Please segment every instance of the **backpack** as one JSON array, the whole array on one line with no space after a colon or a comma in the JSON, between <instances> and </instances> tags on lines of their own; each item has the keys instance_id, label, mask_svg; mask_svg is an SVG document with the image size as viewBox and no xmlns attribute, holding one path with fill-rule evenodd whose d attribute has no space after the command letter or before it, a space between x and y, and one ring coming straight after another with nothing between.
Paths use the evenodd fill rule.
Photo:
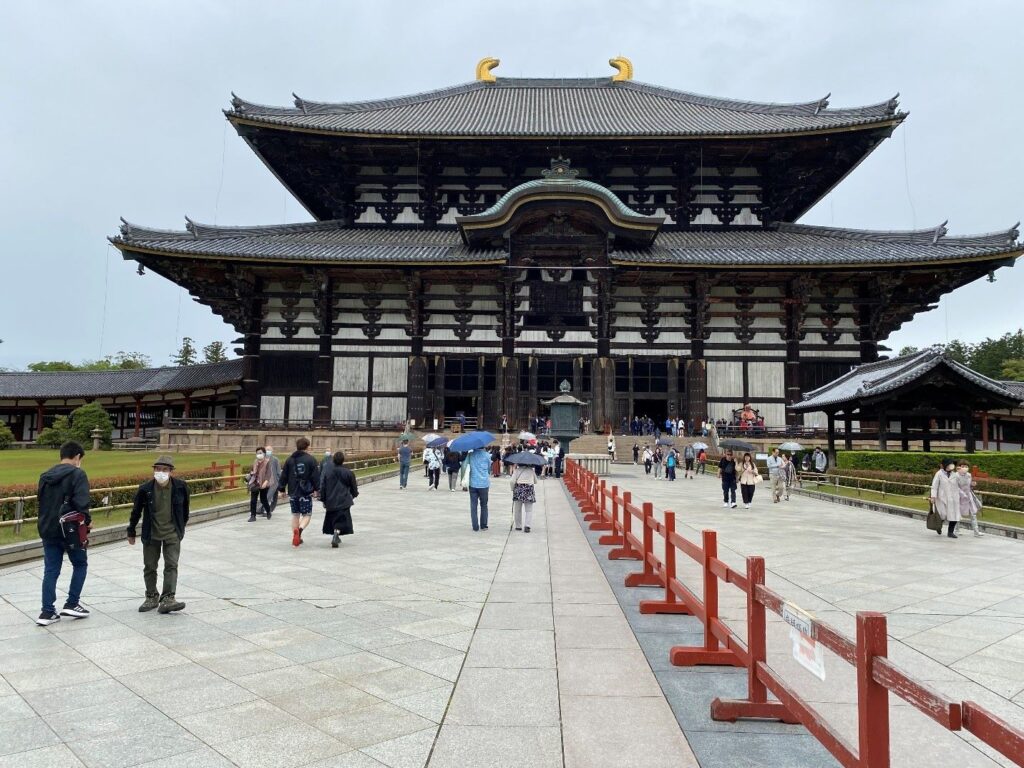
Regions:
<instances>
[{"instance_id":1,"label":"backpack","mask_svg":"<svg viewBox=\"0 0 1024 768\"><path fill-rule=\"evenodd\" d=\"M67 550L85 549L88 545L89 526L87 525L85 515L80 512L72 511L61 515L59 519L62 532Z\"/></svg>"},{"instance_id":2,"label":"backpack","mask_svg":"<svg viewBox=\"0 0 1024 768\"><path fill-rule=\"evenodd\" d=\"M690 460L694 459L694 450L691 445L687 445L684 449L684 455L683 453L685 459Z\"/></svg>"}]
</instances>

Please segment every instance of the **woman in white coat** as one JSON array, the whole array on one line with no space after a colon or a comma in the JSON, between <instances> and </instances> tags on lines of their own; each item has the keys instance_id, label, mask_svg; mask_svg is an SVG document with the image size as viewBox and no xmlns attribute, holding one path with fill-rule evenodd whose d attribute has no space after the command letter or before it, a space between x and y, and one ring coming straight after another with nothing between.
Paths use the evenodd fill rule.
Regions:
<instances>
[{"instance_id":1,"label":"woman in white coat","mask_svg":"<svg viewBox=\"0 0 1024 768\"><path fill-rule=\"evenodd\" d=\"M940 517L948 522L947 536L951 538L958 538L955 532L956 525L961 520L959 490L956 478L953 476L956 465L954 459L945 460L933 478L930 495L930 499ZM941 536L941 528L937 533Z\"/></svg>"}]
</instances>

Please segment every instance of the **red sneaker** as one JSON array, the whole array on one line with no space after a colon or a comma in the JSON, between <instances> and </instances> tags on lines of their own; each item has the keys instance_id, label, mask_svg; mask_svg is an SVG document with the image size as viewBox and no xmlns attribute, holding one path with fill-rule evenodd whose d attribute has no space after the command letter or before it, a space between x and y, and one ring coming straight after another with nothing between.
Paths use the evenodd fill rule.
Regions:
<instances>
[{"instance_id":1,"label":"red sneaker","mask_svg":"<svg viewBox=\"0 0 1024 768\"><path fill-rule=\"evenodd\" d=\"M301 542L301 535L299 529L293 529L292 545L295 547L299 546Z\"/></svg>"}]
</instances>

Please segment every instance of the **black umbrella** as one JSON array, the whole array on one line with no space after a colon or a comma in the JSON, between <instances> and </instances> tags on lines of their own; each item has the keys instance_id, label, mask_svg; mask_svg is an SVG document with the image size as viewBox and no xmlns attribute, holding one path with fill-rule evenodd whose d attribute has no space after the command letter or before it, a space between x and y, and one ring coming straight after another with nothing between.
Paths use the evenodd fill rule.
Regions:
<instances>
[{"instance_id":1,"label":"black umbrella","mask_svg":"<svg viewBox=\"0 0 1024 768\"><path fill-rule=\"evenodd\" d=\"M752 452L756 450L754 445L745 441L733 438L729 438L719 441L719 447L723 449L730 449L736 451Z\"/></svg>"},{"instance_id":2,"label":"black umbrella","mask_svg":"<svg viewBox=\"0 0 1024 768\"><path fill-rule=\"evenodd\" d=\"M504 463L518 465L526 465L543 466L547 463L544 457L531 452L518 452L503 459Z\"/></svg>"}]
</instances>

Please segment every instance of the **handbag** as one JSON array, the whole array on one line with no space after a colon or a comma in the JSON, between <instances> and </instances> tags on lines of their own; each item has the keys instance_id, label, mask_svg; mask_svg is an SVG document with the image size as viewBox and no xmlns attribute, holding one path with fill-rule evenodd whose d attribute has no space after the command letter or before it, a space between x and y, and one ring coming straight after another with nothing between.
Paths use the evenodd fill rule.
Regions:
<instances>
[{"instance_id":1,"label":"handbag","mask_svg":"<svg viewBox=\"0 0 1024 768\"><path fill-rule=\"evenodd\" d=\"M975 514L981 511L983 507L982 499L977 493L972 490L971 492L972 502L974 509Z\"/></svg>"},{"instance_id":2,"label":"handbag","mask_svg":"<svg viewBox=\"0 0 1024 768\"><path fill-rule=\"evenodd\" d=\"M75 511L61 515L59 520L65 543L68 550L87 549L88 541L89 527L86 522L85 514Z\"/></svg>"},{"instance_id":3,"label":"handbag","mask_svg":"<svg viewBox=\"0 0 1024 768\"><path fill-rule=\"evenodd\" d=\"M926 519L926 528L933 531L941 531L943 526L942 518L936 510L934 504L930 504L929 512Z\"/></svg>"},{"instance_id":4,"label":"handbag","mask_svg":"<svg viewBox=\"0 0 1024 768\"><path fill-rule=\"evenodd\" d=\"M460 469L458 477L458 485L463 490L469 490L470 468L468 457L463 463Z\"/></svg>"}]
</instances>

